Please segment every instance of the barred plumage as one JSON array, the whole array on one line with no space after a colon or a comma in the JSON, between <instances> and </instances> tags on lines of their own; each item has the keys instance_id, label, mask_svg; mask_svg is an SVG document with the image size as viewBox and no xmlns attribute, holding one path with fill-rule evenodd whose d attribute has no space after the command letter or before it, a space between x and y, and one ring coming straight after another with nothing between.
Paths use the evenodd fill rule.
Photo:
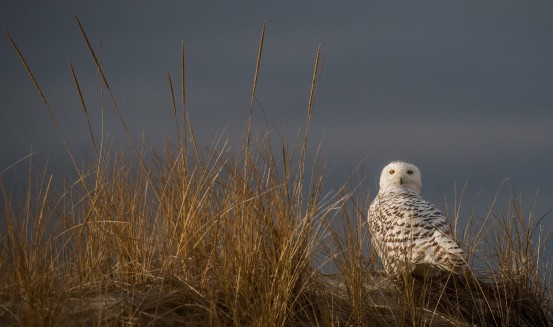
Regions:
<instances>
[{"instance_id":1,"label":"barred plumage","mask_svg":"<svg viewBox=\"0 0 553 327\"><path fill-rule=\"evenodd\" d=\"M406 271L417 276L436 275L444 271L459 273L466 267L463 251L454 239L447 221L440 211L432 204L420 197L421 177L419 169L412 164L404 161L394 161L384 168L381 175L379 193L370 206L368 217L368 224L371 235L373 246L380 257L387 274L393 275Z\"/></svg>"}]
</instances>

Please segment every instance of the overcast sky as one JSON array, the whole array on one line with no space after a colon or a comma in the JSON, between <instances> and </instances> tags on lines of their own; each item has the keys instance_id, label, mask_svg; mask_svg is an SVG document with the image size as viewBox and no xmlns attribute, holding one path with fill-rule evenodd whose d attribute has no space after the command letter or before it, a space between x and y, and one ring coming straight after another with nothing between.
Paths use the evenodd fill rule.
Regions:
<instances>
[{"instance_id":1,"label":"overcast sky","mask_svg":"<svg viewBox=\"0 0 553 327\"><path fill-rule=\"evenodd\" d=\"M32 1L5 1L0 8L0 24L10 31L34 72L73 147L83 159L92 152L86 124L68 66L68 59L74 64L96 129L99 133L100 80L72 15L77 14L97 52L102 52L104 70L127 122L138 136L143 130L153 145L175 131L166 72L178 83L181 40L186 46L187 108L197 132L209 143L209 133L218 134L224 129L230 138L238 139L243 136L262 22L267 26L257 97L259 104L253 110L258 127L265 121L260 107L279 131L295 137L304 126L312 71L318 43L322 44L325 60L312 121L312 140L333 167L328 182L338 184L344 181L349 168L367 157L363 164L367 187L376 187L381 168L391 160L404 159L419 165L423 175L423 195L438 203L442 196L453 197L453 183L467 184L471 197L486 205L504 179L508 178L529 206L538 188L541 192L540 213L553 207L553 1L233 1ZM62 176L69 165L60 137L5 35L0 35L0 171L33 150L39 163L47 163L55 174ZM124 146L125 135L106 97L106 134Z\"/></svg>"}]
</instances>

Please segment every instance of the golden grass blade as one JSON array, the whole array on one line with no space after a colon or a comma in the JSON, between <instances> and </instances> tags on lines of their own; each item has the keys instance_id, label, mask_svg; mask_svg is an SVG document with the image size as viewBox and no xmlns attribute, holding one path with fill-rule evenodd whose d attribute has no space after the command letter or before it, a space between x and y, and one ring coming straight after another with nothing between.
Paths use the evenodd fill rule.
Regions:
<instances>
[{"instance_id":1,"label":"golden grass blade","mask_svg":"<svg viewBox=\"0 0 553 327\"><path fill-rule=\"evenodd\" d=\"M0 172L0 177L1 179L2 175L20 163L33 156L37 152L32 152L17 160Z\"/></svg>"},{"instance_id":2,"label":"golden grass blade","mask_svg":"<svg viewBox=\"0 0 553 327\"><path fill-rule=\"evenodd\" d=\"M15 50L20 60L34 85L35 88L38 93L41 100L51 117L57 130L60 135L70 159L72 163L75 170L78 171L78 167L70 149L69 145L61 127L58 122L54 112L51 108L37 80L31 70L24 57L20 51L8 30L4 28L4 31L8 38L11 44Z\"/></svg>"},{"instance_id":3,"label":"golden grass blade","mask_svg":"<svg viewBox=\"0 0 553 327\"><path fill-rule=\"evenodd\" d=\"M320 53L321 45L319 45L317 50L311 83L307 112L306 128L304 133L300 157L299 169L298 173L297 184L295 188L295 196L301 199L302 197L299 187L300 184L301 186L304 182L304 168L307 151L307 144L310 127L315 94L317 85Z\"/></svg>"},{"instance_id":4,"label":"golden grass blade","mask_svg":"<svg viewBox=\"0 0 553 327\"><path fill-rule=\"evenodd\" d=\"M85 103L84 98L75 72L70 60L68 63L70 67L70 69L78 94L83 110L85 114L88 126L89 132L93 145L96 156L99 157L99 153L96 144L96 142L89 117L87 107Z\"/></svg>"},{"instance_id":5,"label":"golden grass blade","mask_svg":"<svg viewBox=\"0 0 553 327\"><path fill-rule=\"evenodd\" d=\"M262 26L262 30L259 45L257 58L251 95L247 127L244 162L244 168L243 172L244 178L243 183L244 192L246 192L247 184L247 178L249 166L251 160L250 155L250 145L251 131L253 115L253 108L257 84L261 61L265 31L266 23L265 25L265 21Z\"/></svg>"},{"instance_id":6,"label":"golden grass blade","mask_svg":"<svg viewBox=\"0 0 553 327\"><path fill-rule=\"evenodd\" d=\"M182 41L181 44L181 103L182 117L183 135L185 146L186 149L187 147L187 140L186 136L187 132L186 125L187 127L186 120L186 106L185 108L186 100L186 95L185 90L186 92L185 73L185 58L184 45L184 41ZM185 148L185 153L187 153L187 151Z\"/></svg>"},{"instance_id":7,"label":"golden grass blade","mask_svg":"<svg viewBox=\"0 0 553 327\"><path fill-rule=\"evenodd\" d=\"M266 23L264 22L262 26L262 30L259 45L258 52L254 77L251 94L248 120L247 133L246 150L247 152L250 142L251 132L251 128L253 113L253 107L255 100L255 94L260 68L264 40L265 34Z\"/></svg>"},{"instance_id":8,"label":"golden grass blade","mask_svg":"<svg viewBox=\"0 0 553 327\"><path fill-rule=\"evenodd\" d=\"M179 144L180 151L182 151L182 142L180 134L179 121L178 123L177 110L176 103L174 93L173 85L170 74L168 71L167 74L169 85L170 92L173 109L174 116L176 127L177 136Z\"/></svg>"}]
</instances>

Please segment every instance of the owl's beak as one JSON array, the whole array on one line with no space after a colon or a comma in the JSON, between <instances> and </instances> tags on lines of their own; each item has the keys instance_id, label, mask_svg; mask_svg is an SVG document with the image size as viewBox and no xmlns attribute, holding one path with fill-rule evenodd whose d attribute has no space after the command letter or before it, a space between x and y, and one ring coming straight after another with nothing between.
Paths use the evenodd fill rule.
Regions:
<instances>
[{"instance_id":1,"label":"owl's beak","mask_svg":"<svg viewBox=\"0 0 553 327\"><path fill-rule=\"evenodd\" d=\"M403 185L404 181L402 177L400 177L399 182L400 185Z\"/></svg>"}]
</instances>

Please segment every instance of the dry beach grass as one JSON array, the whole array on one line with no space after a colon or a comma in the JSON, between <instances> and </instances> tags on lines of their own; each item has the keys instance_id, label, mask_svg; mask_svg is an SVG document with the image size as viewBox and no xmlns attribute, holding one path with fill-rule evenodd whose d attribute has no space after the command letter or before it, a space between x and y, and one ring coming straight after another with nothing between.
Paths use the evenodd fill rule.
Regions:
<instances>
[{"instance_id":1,"label":"dry beach grass","mask_svg":"<svg viewBox=\"0 0 553 327\"><path fill-rule=\"evenodd\" d=\"M3 206L0 218L0 325L156 325L219 326L349 326L368 325L391 326L549 326L553 320L553 311L548 264L541 259L547 233L541 229L541 219L533 213L524 214L516 197L503 212L492 205L484 217L468 216L463 230L459 228L460 203L447 210L474 271L440 280L390 279L379 272L376 258L368 250L369 239L364 222L370 196L348 181L334 194L324 193L326 166L318 161L307 167L307 137L320 64L317 54L307 113L307 124L298 150L288 143L275 148L268 134L255 134L249 120L245 141L237 146L220 137L208 146L198 142L191 124L184 114L184 53L181 58L181 115L169 80L179 141L157 152L145 150L127 129L103 71L81 25L77 20L104 84L113 101L133 147L130 154L124 154L97 143L91 130L98 159L65 182L62 188L53 187L53 177L44 170L38 179L30 179L27 194L11 195L2 187ZM13 39L7 34L56 124L55 115ZM257 81L263 41L262 36L255 76ZM80 91L77 76L73 75L85 112L86 106ZM334 267L331 275L322 268L328 265ZM25 198L21 207L13 198ZM250 118L255 92L254 81Z\"/></svg>"}]
</instances>

